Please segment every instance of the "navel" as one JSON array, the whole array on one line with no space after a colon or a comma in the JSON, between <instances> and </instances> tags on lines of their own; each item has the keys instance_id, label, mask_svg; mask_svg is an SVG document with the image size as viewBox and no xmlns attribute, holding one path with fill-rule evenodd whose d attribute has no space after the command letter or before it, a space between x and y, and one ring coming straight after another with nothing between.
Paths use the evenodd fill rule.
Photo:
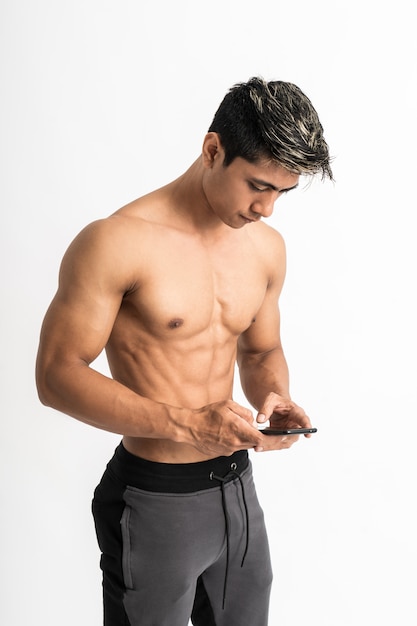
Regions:
<instances>
[{"instance_id":1,"label":"navel","mask_svg":"<svg viewBox=\"0 0 417 626\"><path fill-rule=\"evenodd\" d=\"M168 327L172 329L178 328L182 326L184 324L184 320L180 318L175 318L171 320L170 320L168 324Z\"/></svg>"}]
</instances>

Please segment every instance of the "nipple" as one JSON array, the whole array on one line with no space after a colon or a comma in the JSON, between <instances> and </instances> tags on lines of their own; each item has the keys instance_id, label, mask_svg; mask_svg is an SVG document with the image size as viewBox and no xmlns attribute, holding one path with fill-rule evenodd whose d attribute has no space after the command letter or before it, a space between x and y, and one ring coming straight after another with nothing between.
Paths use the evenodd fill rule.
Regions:
<instances>
[{"instance_id":1,"label":"nipple","mask_svg":"<svg viewBox=\"0 0 417 626\"><path fill-rule=\"evenodd\" d=\"M171 320L170 321L168 324L169 328L173 329L181 327L184 323L184 320L180 318L175 318Z\"/></svg>"}]
</instances>

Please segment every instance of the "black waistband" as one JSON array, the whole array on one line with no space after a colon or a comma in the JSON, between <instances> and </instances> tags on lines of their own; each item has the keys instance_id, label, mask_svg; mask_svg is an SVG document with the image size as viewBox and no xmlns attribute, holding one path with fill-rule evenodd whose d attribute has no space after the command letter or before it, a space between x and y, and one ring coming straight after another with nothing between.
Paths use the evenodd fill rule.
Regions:
<instances>
[{"instance_id":1,"label":"black waistband","mask_svg":"<svg viewBox=\"0 0 417 626\"><path fill-rule=\"evenodd\" d=\"M125 449L122 443L120 443L108 465L108 469L116 475L119 480L130 486L149 491L172 493L187 493L212 488L217 485L213 483L213 475L226 476L232 471L242 472L249 464L248 454L247 450L239 451L228 457L219 457L209 460L200 462L180 464L160 463L147 460L132 454ZM230 479L235 478L232 473Z\"/></svg>"}]
</instances>

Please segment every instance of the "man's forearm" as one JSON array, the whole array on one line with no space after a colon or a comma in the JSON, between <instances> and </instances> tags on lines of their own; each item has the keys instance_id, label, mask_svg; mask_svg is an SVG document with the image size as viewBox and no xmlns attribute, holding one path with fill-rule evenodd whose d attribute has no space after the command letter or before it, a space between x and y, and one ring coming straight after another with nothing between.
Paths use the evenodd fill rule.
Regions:
<instances>
[{"instance_id":1,"label":"man's forearm","mask_svg":"<svg viewBox=\"0 0 417 626\"><path fill-rule=\"evenodd\" d=\"M128 437L166 440L195 447L200 453L211 457L228 455L238 450L248 449L259 445L259 433L253 428L251 411L229 399L204 406L197 409L177 407L154 401L136 393L124 385L95 371L86 364L73 364L69 367L55 364L50 369L39 368L37 380L40 399L43 403L92 426Z\"/></svg>"},{"instance_id":2,"label":"man's forearm","mask_svg":"<svg viewBox=\"0 0 417 626\"><path fill-rule=\"evenodd\" d=\"M171 406L153 401L136 393L122 384L97 372L86 364L81 363L67 368L57 365L46 370L39 368L37 378L39 397L44 404L93 426L114 433L134 437L163 438L180 441L184 439L184 435L181 431L189 410Z\"/></svg>"},{"instance_id":3,"label":"man's forearm","mask_svg":"<svg viewBox=\"0 0 417 626\"><path fill-rule=\"evenodd\" d=\"M255 409L259 409L263 404L265 398L269 393L274 392L288 399L290 398L289 387L289 373L287 364L282 348L278 348L263 354L243 353L238 356L238 361L240 377L242 388L248 400Z\"/></svg>"}]
</instances>

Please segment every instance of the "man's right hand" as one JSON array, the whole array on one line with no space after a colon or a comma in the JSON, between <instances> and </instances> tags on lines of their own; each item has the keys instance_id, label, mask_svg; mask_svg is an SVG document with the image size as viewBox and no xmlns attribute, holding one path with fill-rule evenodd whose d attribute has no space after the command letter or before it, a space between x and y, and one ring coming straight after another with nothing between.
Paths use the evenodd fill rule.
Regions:
<instances>
[{"instance_id":1,"label":"man's right hand","mask_svg":"<svg viewBox=\"0 0 417 626\"><path fill-rule=\"evenodd\" d=\"M252 411L231 400L227 400L207 405L192 411L192 418L189 424L189 432L192 439L191 444L204 454L219 456L229 456L239 450L254 448L262 445L263 436L258 429Z\"/></svg>"}]
</instances>

